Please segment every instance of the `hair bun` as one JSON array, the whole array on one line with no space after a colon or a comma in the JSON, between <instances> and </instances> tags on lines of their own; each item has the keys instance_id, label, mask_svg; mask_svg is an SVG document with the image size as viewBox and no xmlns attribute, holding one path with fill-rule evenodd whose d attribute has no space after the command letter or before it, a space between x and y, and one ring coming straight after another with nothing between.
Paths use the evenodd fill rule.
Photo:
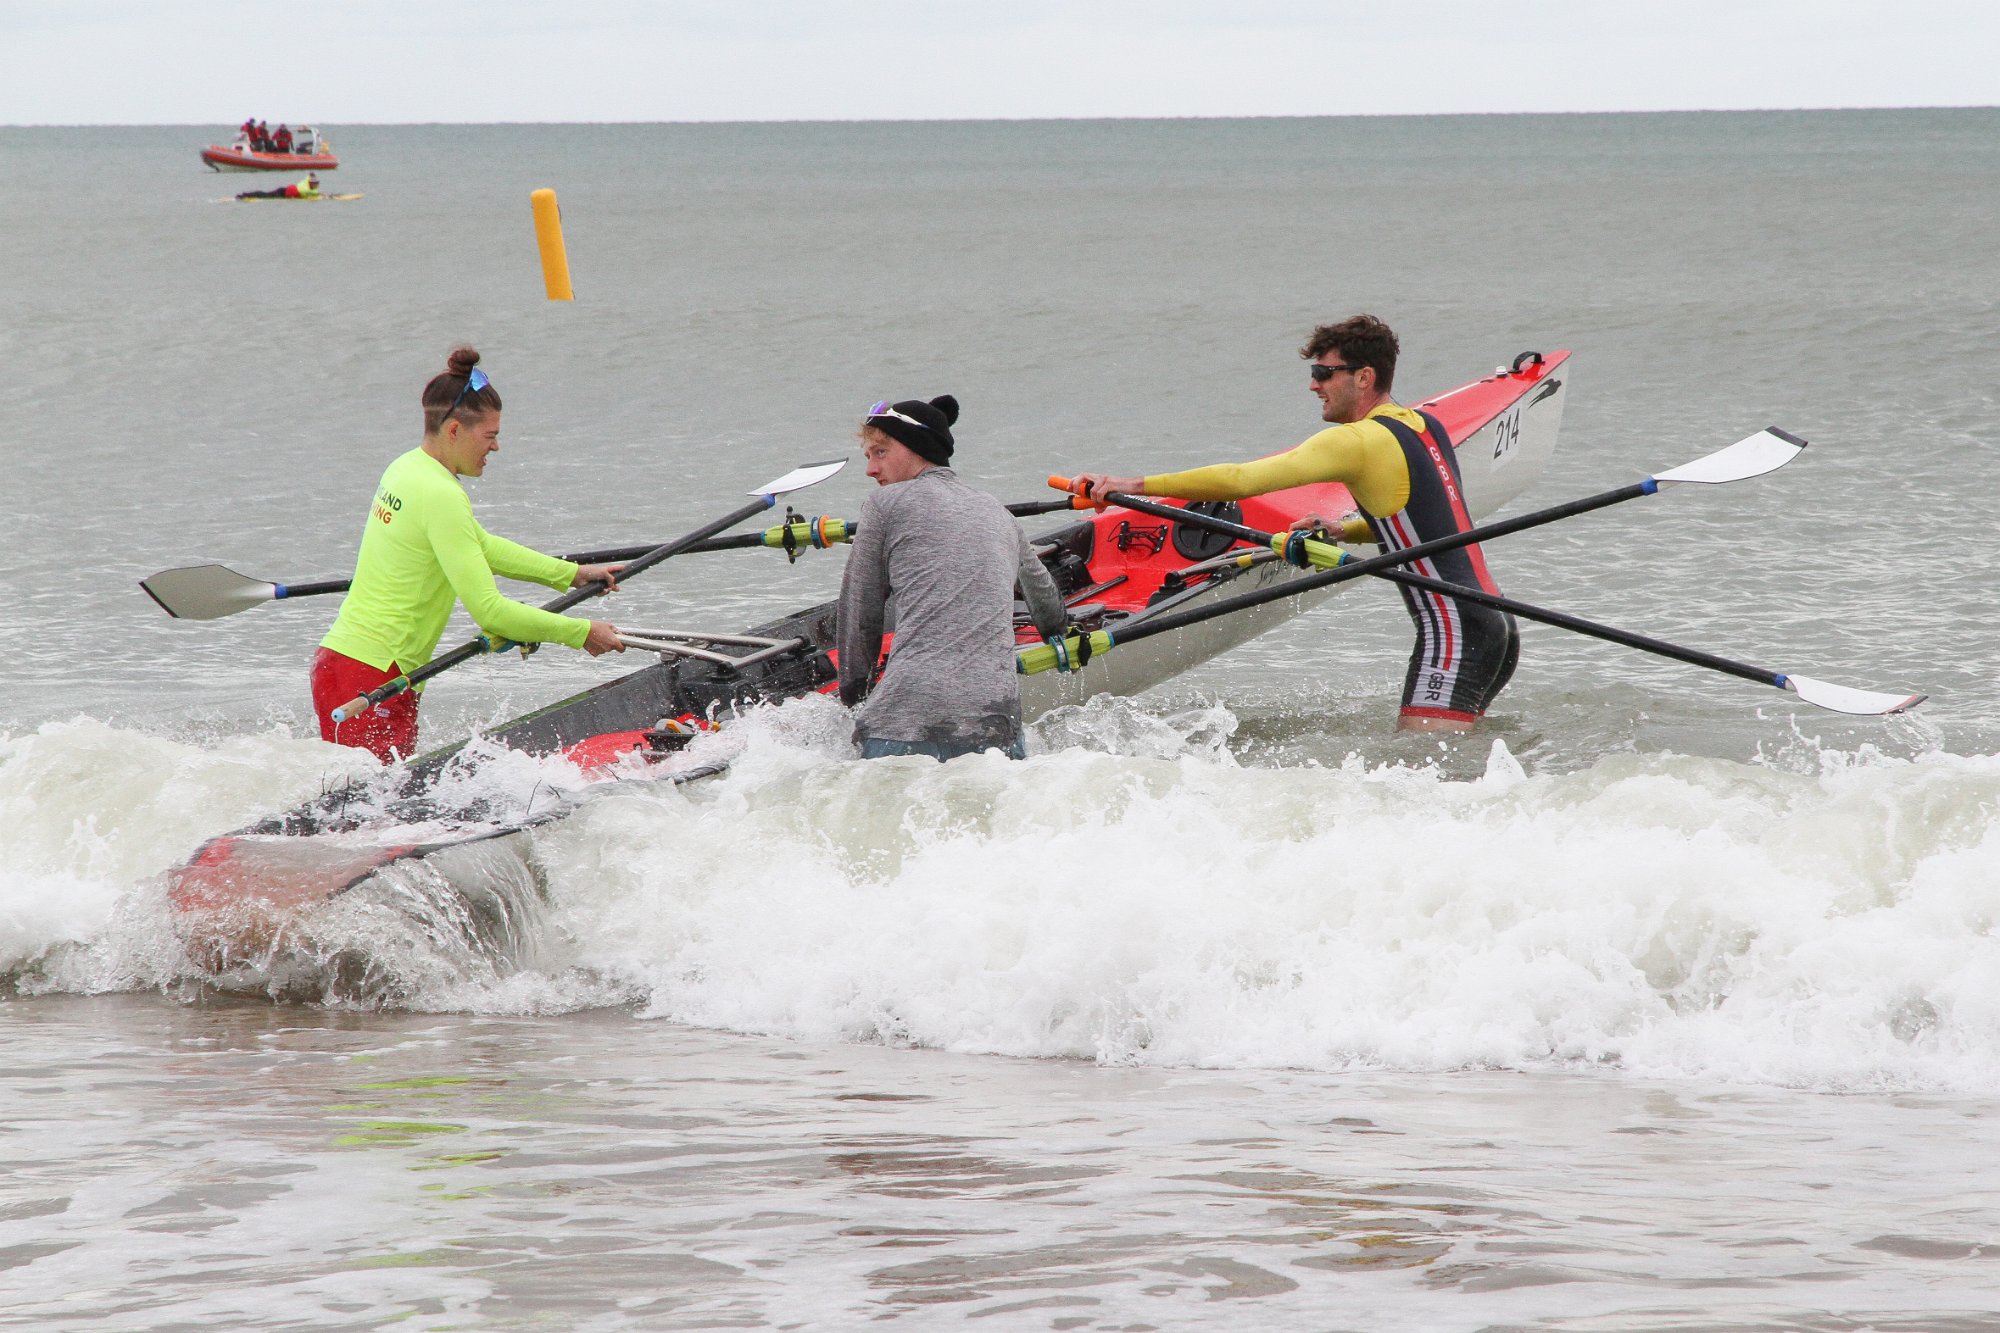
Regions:
<instances>
[{"instance_id":1,"label":"hair bun","mask_svg":"<svg viewBox=\"0 0 2000 1333\"><path fill-rule=\"evenodd\" d=\"M462 345L453 349L447 357L447 373L460 378L465 378L481 359L479 353L471 347Z\"/></svg>"},{"instance_id":2,"label":"hair bun","mask_svg":"<svg viewBox=\"0 0 2000 1333\"><path fill-rule=\"evenodd\" d=\"M945 394L929 400L931 406L935 408L940 412L948 426L956 423L959 415L959 403L953 395Z\"/></svg>"}]
</instances>

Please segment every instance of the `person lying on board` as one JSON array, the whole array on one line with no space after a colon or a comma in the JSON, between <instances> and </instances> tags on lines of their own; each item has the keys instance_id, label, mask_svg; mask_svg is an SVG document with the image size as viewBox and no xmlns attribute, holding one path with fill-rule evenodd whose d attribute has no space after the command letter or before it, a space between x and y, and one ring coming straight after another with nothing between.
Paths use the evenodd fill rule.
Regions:
<instances>
[{"instance_id":1,"label":"person lying on board","mask_svg":"<svg viewBox=\"0 0 2000 1333\"><path fill-rule=\"evenodd\" d=\"M236 199L318 199L322 197L319 179L314 172L297 183L273 190L238 192Z\"/></svg>"},{"instance_id":2,"label":"person lying on board","mask_svg":"<svg viewBox=\"0 0 2000 1333\"><path fill-rule=\"evenodd\" d=\"M854 738L864 758L922 754L941 761L991 748L1023 758L1026 752L1015 657L1014 604L1017 584L1038 630L1046 639L1063 633L1065 610L1053 579L1001 502L963 482L949 464L956 446L951 429L960 412L955 398L946 395L927 401L877 402L858 432L869 475L879 486L862 504L837 606L840 699L855 710ZM894 642L878 681L874 679L890 596L895 600Z\"/></svg>"},{"instance_id":3,"label":"person lying on board","mask_svg":"<svg viewBox=\"0 0 2000 1333\"><path fill-rule=\"evenodd\" d=\"M1310 365L1310 389L1322 402L1322 420L1333 424L1288 452L1249 462L1144 477L1085 472L1075 479L1090 498L1113 492L1202 500L1233 500L1316 482L1345 482L1362 512L1337 523L1312 512L1291 525L1296 530L1323 530L1345 542L1373 541L1386 552L1470 529L1454 448L1439 420L1390 399L1399 346L1395 333L1379 319L1365 314L1316 328L1300 354ZM1520 646L1512 615L1405 586L1401 593L1417 633L1404 684L1398 730L1466 731L1481 718L1514 672ZM1414 563L1412 570L1442 580L1499 593L1476 543Z\"/></svg>"},{"instance_id":4,"label":"person lying on board","mask_svg":"<svg viewBox=\"0 0 2000 1333\"><path fill-rule=\"evenodd\" d=\"M496 588L495 573L561 590L600 580L615 588L616 566L573 564L486 533L474 517L461 477L479 477L498 446L502 401L484 372L476 370L479 352L462 346L451 351L445 372L432 378L421 393L425 432L421 445L396 458L382 475L364 523L352 584L314 658L310 685L323 739L368 750L386 762L415 753L419 688L406 690L353 721L335 724L329 714L347 701L430 662L456 600L462 602L483 633L519 644L560 643L596 655L625 648L613 625L550 612L506 598Z\"/></svg>"}]
</instances>

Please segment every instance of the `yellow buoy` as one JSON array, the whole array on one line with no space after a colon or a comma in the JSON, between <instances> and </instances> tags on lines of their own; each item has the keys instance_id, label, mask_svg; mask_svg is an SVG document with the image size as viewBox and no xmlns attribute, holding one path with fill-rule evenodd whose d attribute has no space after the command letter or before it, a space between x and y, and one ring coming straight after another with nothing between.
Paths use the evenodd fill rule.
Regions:
<instances>
[{"instance_id":1,"label":"yellow buoy","mask_svg":"<svg viewBox=\"0 0 2000 1333\"><path fill-rule=\"evenodd\" d=\"M531 199L543 272L548 300L574 300L562 230L559 206L553 189L542 188L532 192Z\"/></svg>"}]
</instances>

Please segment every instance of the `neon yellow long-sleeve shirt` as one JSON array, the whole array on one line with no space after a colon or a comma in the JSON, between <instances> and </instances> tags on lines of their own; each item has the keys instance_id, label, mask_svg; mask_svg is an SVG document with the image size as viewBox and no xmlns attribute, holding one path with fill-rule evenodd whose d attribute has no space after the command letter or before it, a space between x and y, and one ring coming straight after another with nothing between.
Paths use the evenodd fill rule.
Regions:
<instances>
[{"instance_id":1,"label":"neon yellow long-sleeve shirt","mask_svg":"<svg viewBox=\"0 0 2000 1333\"><path fill-rule=\"evenodd\" d=\"M475 520L467 493L449 469L418 447L396 458L384 473L368 514L350 590L321 646L385 671L393 664L405 674L430 662L456 600L462 602L482 631L516 642L553 642L581 648L589 633L589 620L549 612L506 598L496 587L494 574L567 590L578 566L486 533Z\"/></svg>"},{"instance_id":2,"label":"neon yellow long-sleeve shirt","mask_svg":"<svg viewBox=\"0 0 2000 1333\"><path fill-rule=\"evenodd\" d=\"M1396 513L1409 502L1411 486L1407 462L1398 440L1375 418L1388 415L1420 432L1425 428L1416 410L1385 401L1360 422L1330 426L1287 452L1242 464L1222 464L1144 478L1147 494L1195 500L1233 500L1316 482L1343 481L1362 510L1378 517ZM1366 524L1352 523L1340 535L1347 540L1367 540Z\"/></svg>"}]
</instances>

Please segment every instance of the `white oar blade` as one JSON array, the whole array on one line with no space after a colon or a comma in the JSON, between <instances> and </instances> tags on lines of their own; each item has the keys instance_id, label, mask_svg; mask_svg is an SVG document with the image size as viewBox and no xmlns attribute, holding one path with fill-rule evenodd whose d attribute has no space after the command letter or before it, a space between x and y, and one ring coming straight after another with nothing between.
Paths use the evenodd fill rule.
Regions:
<instances>
[{"instance_id":1,"label":"white oar blade","mask_svg":"<svg viewBox=\"0 0 2000 1333\"><path fill-rule=\"evenodd\" d=\"M1786 675L1784 687L1796 693L1805 701L1828 710L1853 715L1870 716L1900 713L1917 705L1928 697L1923 694L1903 695L1855 689L1796 675Z\"/></svg>"},{"instance_id":2,"label":"white oar blade","mask_svg":"<svg viewBox=\"0 0 2000 1333\"><path fill-rule=\"evenodd\" d=\"M803 465L758 489L747 493L753 496L776 496L810 487L840 471L846 464L846 458L830 461Z\"/></svg>"},{"instance_id":3,"label":"white oar blade","mask_svg":"<svg viewBox=\"0 0 2000 1333\"><path fill-rule=\"evenodd\" d=\"M1660 483L1693 483L1716 484L1737 481L1766 474L1792 461L1807 445L1807 441L1775 427L1770 427L1710 455L1656 475L1653 480Z\"/></svg>"},{"instance_id":4,"label":"white oar blade","mask_svg":"<svg viewBox=\"0 0 2000 1333\"><path fill-rule=\"evenodd\" d=\"M221 618L274 599L277 589L273 583L252 579L221 566L211 565L165 570L141 581L140 585L168 614L177 618L204 620Z\"/></svg>"}]
</instances>

